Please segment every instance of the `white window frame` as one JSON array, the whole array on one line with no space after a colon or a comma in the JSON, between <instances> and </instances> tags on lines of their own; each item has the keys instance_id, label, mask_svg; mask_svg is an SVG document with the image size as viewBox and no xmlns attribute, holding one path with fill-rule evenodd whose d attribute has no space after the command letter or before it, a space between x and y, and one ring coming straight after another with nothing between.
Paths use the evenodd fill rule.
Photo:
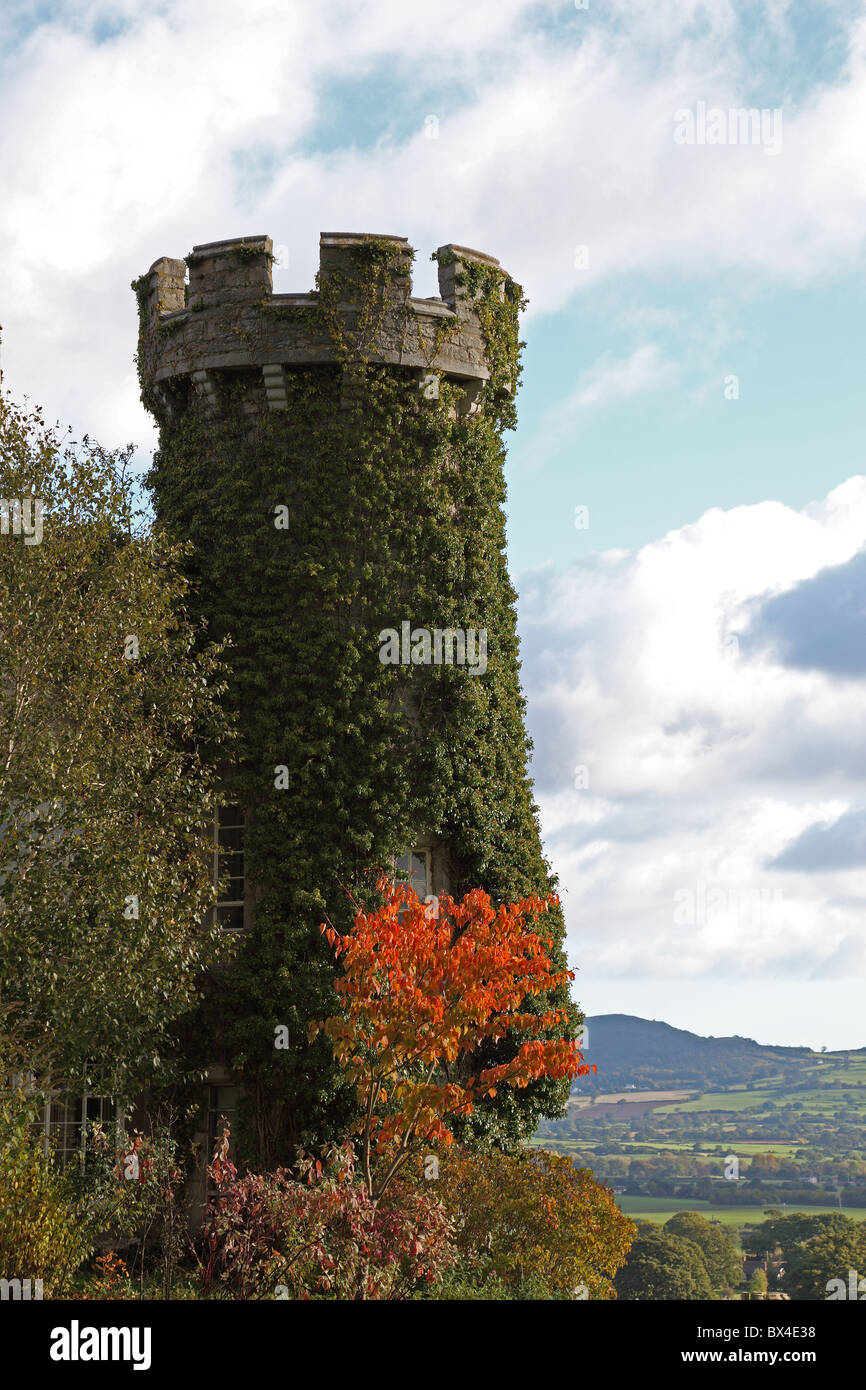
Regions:
<instances>
[{"instance_id":1,"label":"white window frame","mask_svg":"<svg viewBox=\"0 0 866 1390\"><path fill-rule=\"evenodd\" d=\"M115 1098L85 1090L71 1096L55 1098L44 1102L42 1127L44 1152L46 1157L52 1153L64 1163L76 1160L83 1172L86 1158L88 1130L90 1123L87 1113L88 1101L98 1101L101 1114L96 1117L105 1124L110 1123L117 1127L120 1117L120 1109ZM67 1112L76 1107L80 1107L80 1119L70 1119ZM51 1141L54 1136L60 1141L52 1146ZM74 1138L74 1143L66 1141Z\"/></svg>"},{"instance_id":2,"label":"white window frame","mask_svg":"<svg viewBox=\"0 0 866 1390\"><path fill-rule=\"evenodd\" d=\"M398 866L399 858L406 857L411 867L412 855L423 857L425 866L425 892L418 895L420 901L425 903L432 895L432 851L428 847L414 846L395 857L394 862L394 880L396 884L412 886L411 874L405 877L400 877L401 871Z\"/></svg>"},{"instance_id":3,"label":"white window frame","mask_svg":"<svg viewBox=\"0 0 866 1390\"><path fill-rule=\"evenodd\" d=\"M239 908L245 920L246 869L245 850L245 841L246 821L243 809L240 805L230 805L217 810L213 821L212 876L215 890L220 879L220 858L221 848L219 835L221 830L241 830L241 853L244 857L244 872L241 876L242 894L241 898L218 898L216 905L212 911L212 921L216 924L220 922L219 909L228 908ZM239 819L230 825L220 825L220 810L226 811L236 809ZM240 927L226 926L225 931L240 931L246 923L244 919Z\"/></svg>"}]
</instances>

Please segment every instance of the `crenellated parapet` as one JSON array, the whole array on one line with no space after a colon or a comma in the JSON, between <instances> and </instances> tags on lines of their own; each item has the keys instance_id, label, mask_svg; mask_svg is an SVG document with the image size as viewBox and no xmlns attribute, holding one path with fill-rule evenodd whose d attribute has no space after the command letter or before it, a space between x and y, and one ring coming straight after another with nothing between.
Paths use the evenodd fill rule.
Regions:
<instances>
[{"instance_id":1,"label":"crenellated parapet","mask_svg":"<svg viewBox=\"0 0 866 1390\"><path fill-rule=\"evenodd\" d=\"M482 321L465 272L470 262L494 271L501 279L501 296L510 280L493 257L451 243L438 249L440 297L413 298L411 269L414 253L405 238L348 233L321 234L318 289L310 293L274 294L272 279L273 246L269 236L255 236L197 245L185 261L163 257L136 284L141 314L139 366L146 401L165 422L194 395L211 410L219 409L220 381L233 377L244 381L249 408L286 408L286 372L323 365L342 367L348 390L352 371L360 363L392 365L416 376L421 391L429 390L437 377L450 379L462 388L463 410L473 412L490 370Z\"/></svg>"}]
</instances>

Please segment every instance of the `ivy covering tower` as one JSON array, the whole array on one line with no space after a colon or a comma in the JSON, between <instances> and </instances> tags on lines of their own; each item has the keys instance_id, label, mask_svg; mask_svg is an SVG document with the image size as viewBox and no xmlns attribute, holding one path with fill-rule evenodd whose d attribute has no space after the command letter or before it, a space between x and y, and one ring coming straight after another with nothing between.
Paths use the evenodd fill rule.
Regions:
<instances>
[{"instance_id":1,"label":"ivy covering tower","mask_svg":"<svg viewBox=\"0 0 866 1390\"><path fill-rule=\"evenodd\" d=\"M322 1037L308 1042L308 1022L334 1010L334 964L318 929L325 918L342 931L352 920L349 897L371 902L376 865L406 872L421 897L482 887L498 902L551 891L528 774L513 590L506 569L502 431L514 427L522 290L491 257L450 244L436 251L441 299L411 297L412 250L403 238L323 234L315 293L273 294L271 240L261 236L197 246L185 261L162 258L135 285L140 307L139 368L143 400L160 425L160 443L149 479L159 523L192 545L188 567L211 638L232 638L230 700L240 722L236 760L224 773L227 804L215 835L230 877L219 915L242 933L236 961L226 975L208 981L189 1047L241 1080L245 1141L260 1163L274 1162L341 1129L353 1106ZM511 1145L533 1132L539 1115L560 1112L568 1083L546 1080L490 1100L471 1119L477 1138ZM556 964L563 965L561 914L552 913Z\"/></svg>"}]
</instances>

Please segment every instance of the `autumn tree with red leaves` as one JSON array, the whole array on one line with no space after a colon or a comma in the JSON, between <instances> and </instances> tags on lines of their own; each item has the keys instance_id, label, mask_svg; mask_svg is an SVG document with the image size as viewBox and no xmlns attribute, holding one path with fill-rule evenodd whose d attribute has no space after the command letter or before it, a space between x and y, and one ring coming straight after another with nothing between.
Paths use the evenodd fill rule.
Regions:
<instances>
[{"instance_id":1,"label":"autumn tree with red leaves","mask_svg":"<svg viewBox=\"0 0 866 1390\"><path fill-rule=\"evenodd\" d=\"M352 930L344 936L326 924L321 929L344 969L335 984L342 1003L342 1013L310 1026L311 1039L322 1029L332 1041L334 1056L358 1087L363 1182L375 1202L412 1156L431 1146L449 1146L455 1138L449 1125L458 1117L470 1115L477 1102L503 1086L522 1088L542 1076L573 1079L590 1071L573 1039L545 1036L568 1020L564 1009L528 1010L527 1002L554 992L574 977L570 970L555 971L551 961L553 941L538 924L556 897L533 897L495 907L483 889L472 890L459 902L441 895L437 907L420 903L412 888L379 880L384 904L374 912L357 911ZM471 1059L485 1043L502 1041L509 1034L522 1038L512 1059L472 1073Z\"/></svg>"}]
</instances>

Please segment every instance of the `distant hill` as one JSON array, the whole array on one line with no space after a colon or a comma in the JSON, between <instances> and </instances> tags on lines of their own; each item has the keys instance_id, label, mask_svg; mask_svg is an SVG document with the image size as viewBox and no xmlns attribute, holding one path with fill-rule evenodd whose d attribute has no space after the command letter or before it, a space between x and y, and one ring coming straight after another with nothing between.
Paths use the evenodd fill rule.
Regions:
<instances>
[{"instance_id":1,"label":"distant hill","mask_svg":"<svg viewBox=\"0 0 866 1390\"><path fill-rule=\"evenodd\" d=\"M622 1014L608 1014L587 1017L587 1044L584 1049L585 1060L597 1066L597 1076L580 1079L574 1086L575 1092L610 1092L633 1086L643 1089L666 1089L676 1086L710 1088L715 1085L747 1084L797 1067L802 1060L816 1056L808 1047L765 1046L745 1037L704 1037L664 1023Z\"/></svg>"}]
</instances>

